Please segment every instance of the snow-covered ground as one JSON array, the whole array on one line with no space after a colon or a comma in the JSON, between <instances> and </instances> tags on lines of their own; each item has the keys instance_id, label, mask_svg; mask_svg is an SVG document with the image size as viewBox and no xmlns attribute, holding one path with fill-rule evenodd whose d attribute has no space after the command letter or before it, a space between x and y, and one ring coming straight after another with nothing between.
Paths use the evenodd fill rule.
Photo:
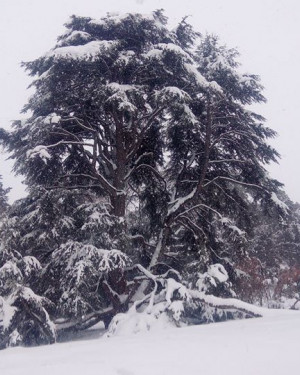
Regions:
<instances>
[{"instance_id":1,"label":"snow-covered ground","mask_svg":"<svg viewBox=\"0 0 300 375\"><path fill-rule=\"evenodd\" d=\"M182 328L171 328L145 333L107 338L97 336L92 339L60 343L50 346L31 348L17 348L7 349L0 352L0 375L95 375L99 374L108 375L192 375L196 374L215 375L250 375L268 374L273 375L298 374L300 370L299 354L300 350L300 311L285 311L281 310L274 314L267 317Z\"/></svg>"}]
</instances>

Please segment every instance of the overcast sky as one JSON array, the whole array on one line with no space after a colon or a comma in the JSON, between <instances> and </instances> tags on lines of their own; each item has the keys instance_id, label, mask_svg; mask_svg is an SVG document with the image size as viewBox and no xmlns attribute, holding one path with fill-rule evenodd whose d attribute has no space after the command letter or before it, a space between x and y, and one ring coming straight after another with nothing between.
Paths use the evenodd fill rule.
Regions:
<instances>
[{"instance_id":1,"label":"overcast sky","mask_svg":"<svg viewBox=\"0 0 300 375\"><path fill-rule=\"evenodd\" d=\"M230 47L237 47L241 54L241 61L245 72L261 75L268 103L254 108L268 119L267 125L278 132L278 138L272 142L282 156L280 164L268 167L271 175L285 184L285 188L292 200L300 202L300 174L298 165L300 161L300 138L299 115L300 97L299 93L300 83L299 65L300 53L300 4L299 0L170 0L0 0L0 46L1 50L0 67L0 127L9 128L11 120L20 118L20 111L31 92L25 89L31 82L20 66L20 62L35 59L54 46L57 36L64 31L63 25L72 14L99 18L109 12L137 12L148 13L153 10L163 8L172 26L185 15L190 15L189 21L197 31L219 34L222 43ZM11 201L25 194L19 179L14 178L10 171L12 163L5 161L7 155L0 155L0 172L3 176L4 185L13 187L10 197Z\"/></svg>"}]
</instances>

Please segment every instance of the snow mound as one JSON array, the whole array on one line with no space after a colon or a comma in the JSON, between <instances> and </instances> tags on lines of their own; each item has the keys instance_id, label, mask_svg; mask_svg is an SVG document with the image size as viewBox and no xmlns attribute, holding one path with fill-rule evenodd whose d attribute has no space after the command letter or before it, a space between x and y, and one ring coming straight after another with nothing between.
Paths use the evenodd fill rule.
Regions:
<instances>
[{"instance_id":1,"label":"snow mound","mask_svg":"<svg viewBox=\"0 0 300 375\"><path fill-rule=\"evenodd\" d=\"M110 324L108 330L106 337L119 336L124 336L141 333L149 331L159 331L167 328L174 327L166 313L159 314L150 314L146 312L138 313L133 310L125 314L121 313L116 315Z\"/></svg>"}]
</instances>

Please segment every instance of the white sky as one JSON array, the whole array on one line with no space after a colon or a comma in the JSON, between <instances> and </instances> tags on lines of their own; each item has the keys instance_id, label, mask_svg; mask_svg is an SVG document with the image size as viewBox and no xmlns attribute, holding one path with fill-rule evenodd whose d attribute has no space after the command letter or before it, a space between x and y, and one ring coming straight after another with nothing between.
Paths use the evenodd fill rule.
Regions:
<instances>
[{"instance_id":1,"label":"white sky","mask_svg":"<svg viewBox=\"0 0 300 375\"><path fill-rule=\"evenodd\" d=\"M265 89L264 93L268 100L266 104L255 109L267 118L267 125L276 130L279 134L276 140L272 142L282 156L280 164L269 167L272 176L285 183L287 192L294 201L300 202L300 174L297 169L300 158L300 130L298 121L300 77L299 70L300 48L300 0L135 0L0 0L0 46L1 50L0 67L0 127L9 128L10 120L20 118L19 113L30 93L26 88L31 81L20 67L20 62L35 59L54 46L56 39L64 30L63 25L72 14L99 18L109 12L137 12L148 13L156 9L164 8L171 25L186 15L190 15L189 22L193 24L197 31L214 33L220 36L221 41L231 47L237 47L241 54L241 61L245 71L260 75ZM0 155L0 172L3 176L4 185L14 187L9 199L13 200L25 194L20 182L10 172L12 163L5 161L5 155Z\"/></svg>"}]
</instances>

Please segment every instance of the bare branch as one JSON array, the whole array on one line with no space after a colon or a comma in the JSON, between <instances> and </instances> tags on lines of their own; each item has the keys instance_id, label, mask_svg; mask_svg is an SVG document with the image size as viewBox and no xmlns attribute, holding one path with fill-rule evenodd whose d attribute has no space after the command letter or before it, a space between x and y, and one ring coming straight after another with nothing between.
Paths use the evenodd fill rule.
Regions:
<instances>
[{"instance_id":1,"label":"bare branch","mask_svg":"<svg viewBox=\"0 0 300 375\"><path fill-rule=\"evenodd\" d=\"M48 145L42 145L43 147L48 148L54 148L60 145L64 145L62 144L69 145L77 145L93 147L93 144L84 142L82 141L60 141L54 144Z\"/></svg>"},{"instance_id":2,"label":"bare branch","mask_svg":"<svg viewBox=\"0 0 300 375\"><path fill-rule=\"evenodd\" d=\"M218 211L207 205L203 204L198 204L188 209L183 212L178 214L174 219L175 220L179 217L181 217L194 210L198 208L205 208L213 212L219 216L221 219L222 217L222 216Z\"/></svg>"},{"instance_id":3,"label":"bare branch","mask_svg":"<svg viewBox=\"0 0 300 375\"><path fill-rule=\"evenodd\" d=\"M64 175L59 177L59 179L65 178L76 177L85 177L95 180L97 180L97 178L93 176L88 174L85 174L81 173L83 174L70 174Z\"/></svg>"},{"instance_id":4,"label":"bare branch","mask_svg":"<svg viewBox=\"0 0 300 375\"><path fill-rule=\"evenodd\" d=\"M63 186L59 185L47 186L44 188L47 190L64 189L68 190L79 189L96 188L103 187L99 184L97 185L81 185Z\"/></svg>"},{"instance_id":5,"label":"bare branch","mask_svg":"<svg viewBox=\"0 0 300 375\"><path fill-rule=\"evenodd\" d=\"M210 160L209 162L210 164L215 163L232 162L239 163L249 163L250 161L241 160L233 159L221 159L219 160Z\"/></svg>"},{"instance_id":6,"label":"bare branch","mask_svg":"<svg viewBox=\"0 0 300 375\"><path fill-rule=\"evenodd\" d=\"M60 122L66 122L75 121L77 125L78 125L82 128L86 130L90 131L94 133L97 131L91 127L87 126L80 121L77 117L71 117L69 118L65 118L60 120Z\"/></svg>"},{"instance_id":7,"label":"bare branch","mask_svg":"<svg viewBox=\"0 0 300 375\"><path fill-rule=\"evenodd\" d=\"M240 181L228 177L222 176L217 176L212 180L203 185L203 189L204 188L208 186L218 180L225 180L239 185L256 188L259 189L266 191L267 190L263 187L256 184L253 184Z\"/></svg>"}]
</instances>

